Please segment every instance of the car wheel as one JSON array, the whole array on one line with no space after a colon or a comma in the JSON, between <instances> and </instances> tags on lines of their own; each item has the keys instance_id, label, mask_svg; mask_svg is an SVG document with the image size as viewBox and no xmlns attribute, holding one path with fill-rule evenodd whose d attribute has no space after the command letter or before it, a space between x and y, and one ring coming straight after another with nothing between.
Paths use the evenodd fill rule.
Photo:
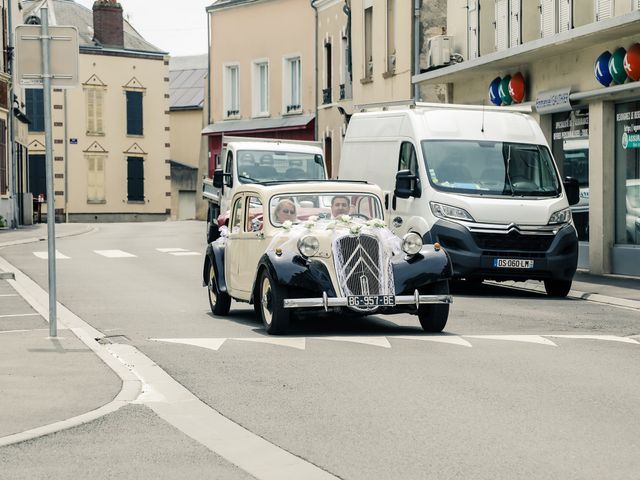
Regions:
<instances>
[{"instance_id":1,"label":"car wheel","mask_svg":"<svg viewBox=\"0 0 640 480\"><path fill-rule=\"evenodd\" d=\"M264 270L260 280L260 293L259 297L260 307L260 314L267 333L274 335L284 334L288 327L290 319L290 312L284 308L284 301L286 290L282 287L276 284L267 270Z\"/></svg>"},{"instance_id":2,"label":"car wheel","mask_svg":"<svg viewBox=\"0 0 640 480\"><path fill-rule=\"evenodd\" d=\"M425 304L418 307L418 315L420 323L424 331L434 333L441 332L444 328L447 322L449 313L450 304ZM449 286L448 281L444 280L424 287L420 290L420 294L429 295L449 295Z\"/></svg>"},{"instance_id":3,"label":"car wheel","mask_svg":"<svg viewBox=\"0 0 640 480\"><path fill-rule=\"evenodd\" d=\"M544 281L545 289L548 296L561 298L567 296L571 288L572 282L571 280L562 280L548 279Z\"/></svg>"},{"instance_id":4,"label":"car wheel","mask_svg":"<svg viewBox=\"0 0 640 480\"><path fill-rule=\"evenodd\" d=\"M220 292L218 288L212 264L209 264L209 280L207 288L210 307L213 314L223 316L228 314L230 309L231 299L229 295L225 292Z\"/></svg>"}]
</instances>

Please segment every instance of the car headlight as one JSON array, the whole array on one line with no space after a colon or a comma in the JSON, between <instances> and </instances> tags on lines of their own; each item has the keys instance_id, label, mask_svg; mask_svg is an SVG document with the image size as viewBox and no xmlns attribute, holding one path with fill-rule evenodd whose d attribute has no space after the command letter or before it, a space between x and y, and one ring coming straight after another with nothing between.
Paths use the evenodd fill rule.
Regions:
<instances>
[{"instance_id":1,"label":"car headlight","mask_svg":"<svg viewBox=\"0 0 640 480\"><path fill-rule=\"evenodd\" d=\"M314 255L318 252L319 248L319 241L316 236L310 235L306 235L298 240L297 246L301 254L306 257L310 257Z\"/></svg>"},{"instance_id":2,"label":"car headlight","mask_svg":"<svg viewBox=\"0 0 640 480\"><path fill-rule=\"evenodd\" d=\"M551 215L549 219L548 224L562 224L570 222L572 218L571 212L570 208L566 208L556 212Z\"/></svg>"},{"instance_id":3,"label":"car headlight","mask_svg":"<svg viewBox=\"0 0 640 480\"><path fill-rule=\"evenodd\" d=\"M404 235L402 243L402 250L408 255L412 256L418 253L421 249L423 245L422 238L416 232L410 232Z\"/></svg>"},{"instance_id":4,"label":"car headlight","mask_svg":"<svg viewBox=\"0 0 640 480\"><path fill-rule=\"evenodd\" d=\"M464 220L475 222L472 216L465 210L461 208L439 203L434 202L430 202L430 206L433 213L436 217L453 219Z\"/></svg>"}]
</instances>

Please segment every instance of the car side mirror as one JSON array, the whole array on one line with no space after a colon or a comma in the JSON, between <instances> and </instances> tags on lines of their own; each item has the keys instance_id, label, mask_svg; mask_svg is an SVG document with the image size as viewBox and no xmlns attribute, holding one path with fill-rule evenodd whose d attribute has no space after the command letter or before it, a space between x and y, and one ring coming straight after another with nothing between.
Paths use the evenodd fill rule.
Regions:
<instances>
[{"instance_id":1,"label":"car side mirror","mask_svg":"<svg viewBox=\"0 0 640 480\"><path fill-rule=\"evenodd\" d=\"M580 192L578 180L572 177L566 177L563 183L564 188L566 193L568 202L570 206L578 204L580 200Z\"/></svg>"},{"instance_id":2,"label":"car side mirror","mask_svg":"<svg viewBox=\"0 0 640 480\"><path fill-rule=\"evenodd\" d=\"M214 172L213 181L213 186L216 188L222 189L223 187L223 179L224 175L222 170L217 168Z\"/></svg>"},{"instance_id":3,"label":"car side mirror","mask_svg":"<svg viewBox=\"0 0 640 480\"><path fill-rule=\"evenodd\" d=\"M396 175L396 183L394 193L395 196L401 198L407 198L414 197L419 198L421 195L421 187L419 178L409 170L399 170Z\"/></svg>"}]
</instances>

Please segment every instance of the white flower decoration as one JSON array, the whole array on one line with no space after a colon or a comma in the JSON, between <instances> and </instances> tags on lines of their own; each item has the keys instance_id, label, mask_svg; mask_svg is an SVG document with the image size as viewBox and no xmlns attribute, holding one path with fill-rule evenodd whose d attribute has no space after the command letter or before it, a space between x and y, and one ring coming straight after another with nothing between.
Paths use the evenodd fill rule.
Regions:
<instances>
[{"instance_id":1,"label":"white flower decoration","mask_svg":"<svg viewBox=\"0 0 640 480\"><path fill-rule=\"evenodd\" d=\"M313 215L308 217L308 221L315 222L317 222L319 218L317 215Z\"/></svg>"},{"instance_id":2,"label":"white flower decoration","mask_svg":"<svg viewBox=\"0 0 640 480\"><path fill-rule=\"evenodd\" d=\"M336 223L335 221L331 221L326 224L325 228L329 230L332 230L336 228Z\"/></svg>"},{"instance_id":3,"label":"white flower decoration","mask_svg":"<svg viewBox=\"0 0 640 480\"><path fill-rule=\"evenodd\" d=\"M368 221L367 222L367 226L374 228L384 228L386 225L384 221L380 219L375 218Z\"/></svg>"},{"instance_id":4,"label":"white flower decoration","mask_svg":"<svg viewBox=\"0 0 640 480\"><path fill-rule=\"evenodd\" d=\"M289 230L291 229L293 224L292 221L288 220L285 220L282 225L284 229Z\"/></svg>"},{"instance_id":5,"label":"white flower decoration","mask_svg":"<svg viewBox=\"0 0 640 480\"><path fill-rule=\"evenodd\" d=\"M310 230L314 228L316 226L316 222L310 219L306 221L303 224L304 227Z\"/></svg>"},{"instance_id":6,"label":"white flower decoration","mask_svg":"<svg viewBox=\"0 0 640 480\"><path fill-rule=\"evenodd\" d=\"M346 223L350 222L351 218L349 215L343 214L345 215L341 215L337 218L342 222Z\"/></svg>"},{"instance_id":7,"label":"white flower decoration","mask_svg":"<svg viewBox=\"0 0 640 480\"><path fill-rule=\"evenodd\" d=\"M350 226L350 233L353 235L359 235L361 231L362 226L353 224L353 225Z\"/></svg>"}]
</instances>

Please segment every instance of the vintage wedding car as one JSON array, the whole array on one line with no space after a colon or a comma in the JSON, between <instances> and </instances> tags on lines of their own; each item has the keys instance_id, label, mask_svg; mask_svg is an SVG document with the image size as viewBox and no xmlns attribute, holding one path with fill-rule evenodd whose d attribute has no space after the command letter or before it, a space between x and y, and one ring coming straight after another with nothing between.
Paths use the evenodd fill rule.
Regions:
<instances>
[{"instance_id":1,"label":"vintage wedding car","mask_svg":"<svg viewBox=\"0 0 640 480\"><path fill-rule=\"evenodd\" d=\"M238 188L232 200L227 225L221 227L221 237L207 246L203 272L204 283L208 288L210 306L214 315L227 315L230 309L231 299L252 303L269 334L286 333L292 313L300 310L337 311L348 309L363 315L372 314L415 313L425 331L439 332L446 326L451 300L447 283L452 271L449 255L438 245L423 245L421 237L415 233L408 233L401 240L386 228L379 187L362 182L315 181L311 182L246 184ZM342 211L332 210L332 203L342 207Z\"/></svg>"}]
</instances>

